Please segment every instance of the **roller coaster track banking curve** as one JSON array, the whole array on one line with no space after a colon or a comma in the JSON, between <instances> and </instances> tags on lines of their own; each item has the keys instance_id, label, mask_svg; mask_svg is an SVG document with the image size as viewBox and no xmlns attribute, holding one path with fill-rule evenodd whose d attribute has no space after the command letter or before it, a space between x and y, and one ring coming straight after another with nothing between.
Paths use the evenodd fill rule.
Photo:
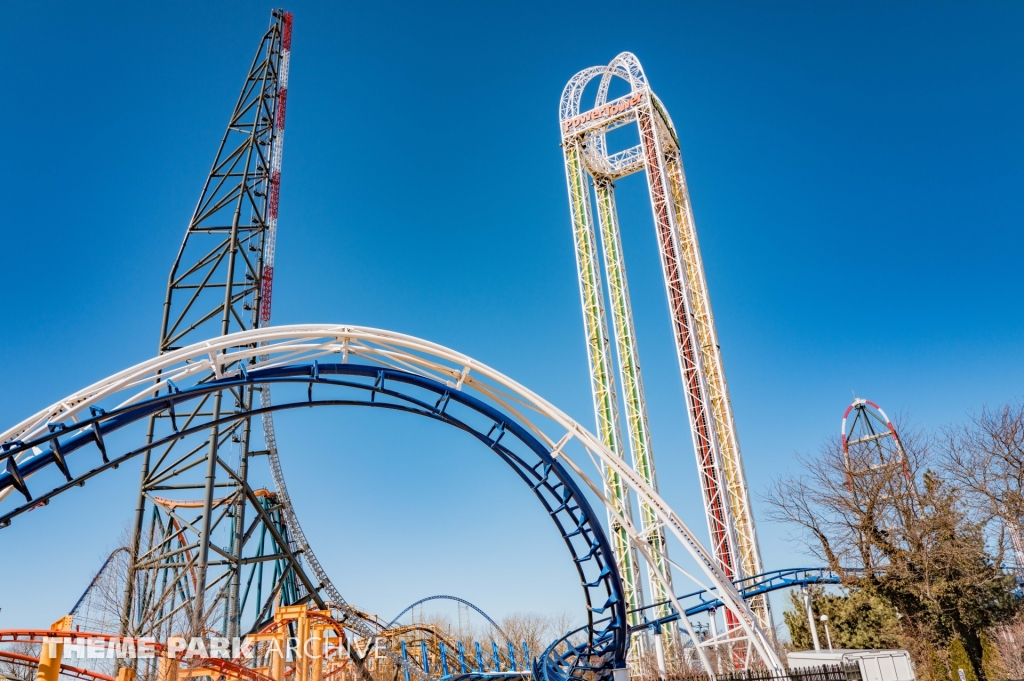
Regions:
<instances>
[{"instance_id":1,"label":"roller coaster track banking curve","mask_svg":"<svg viewBox=\"0 0 1024 681\"><path fill-rule=\"evenodd\" d=\"M790 568L771 571L733 582L735 587L745 600L775 591L792 587L825 584L838 585L842 583L842 577L836 572L828 568ZM687 617L716 610L724 605L717 595L717 589L706 589L678 596L677 600L685 606L684 612ZM664 617L648 619L649 613L670 603L651 604L636 610L642 617L643 623L631 628L631 633L673 622L680 620L678 611ZM685 605L695 600L696 604L686 607ZM847 574L859 571L847 570Z\"/></svg>"}]
</instances>

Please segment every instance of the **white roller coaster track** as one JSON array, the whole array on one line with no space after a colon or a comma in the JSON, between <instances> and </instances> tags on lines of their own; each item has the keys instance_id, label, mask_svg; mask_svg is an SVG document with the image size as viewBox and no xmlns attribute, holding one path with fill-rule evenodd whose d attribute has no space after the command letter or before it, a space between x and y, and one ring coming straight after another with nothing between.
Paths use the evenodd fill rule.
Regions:
<instances>
[{"instance_id":1,"label":"white roller coaster track","mask_svg":"<svg viewBox=\"0 0 1024 681\"><path fill-rule=\"evenodd\" d=\"M674 510L619 457L612 453L596 436L551 403L505 375L465 355L435 343L399 333L364 327L320 324L260 328L219 337L167 353L124 370L71 395L0 433L0 441L25 440L48 433L47 424L77 420L77 416L102 401L115 399L119 407L142 401L172 382L183 385L212 373L217 379L233 373L232 364L257 358L255 368L268 368L339 356L343 364L353 358L425 376L457 390L470 390L509 413L551 449L552 455L573 471L599 501L617 517L640 552L652 563L651 547L629 519L616 512L604 494L604 483L583 471L582 462L588 459L596 472L611 468L657 515L659 523L676 537L697 565L704 581L676 566L688 578L702 588L715 588L724 606L736 615L742 632L733 632L733 642L742 637L768 668L783 669L782 663L752 612L710 554ZM297 543L307 550L306 559L339 609L355 614L326 579L298 525L289 502L289 522ZM368 625L353 615L344 623L360 634L373 635ZM697 652L709 675L715 675L703 649L720 641L699 642ZM574 441L585 450L585 459L574 460L567 449ZM287 494L277 460L274 482ZM680 621L695 642L699 640L685 616ZM685 611L672 595L672 605L679 612ZM544 418L547 428L540 428L538 417Z\"/></svg>"}]
</instances>

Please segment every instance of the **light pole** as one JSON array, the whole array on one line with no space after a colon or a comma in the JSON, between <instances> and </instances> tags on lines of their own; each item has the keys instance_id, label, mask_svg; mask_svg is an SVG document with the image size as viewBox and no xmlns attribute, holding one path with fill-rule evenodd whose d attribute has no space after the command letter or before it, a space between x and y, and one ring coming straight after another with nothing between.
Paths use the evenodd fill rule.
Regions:
<instances>
[{"instance_id":1,"label":"light pole","mask_svg":"<svg viewBox=\"0 0 1024 681\"><path fill-rule=\"evenodd\" d=\"M823 622L827 639L828 647L830 651L833 650L833 647L828 626L828 616L824 614L820 616L820 620Z\"/></svg>"}]
</instances>

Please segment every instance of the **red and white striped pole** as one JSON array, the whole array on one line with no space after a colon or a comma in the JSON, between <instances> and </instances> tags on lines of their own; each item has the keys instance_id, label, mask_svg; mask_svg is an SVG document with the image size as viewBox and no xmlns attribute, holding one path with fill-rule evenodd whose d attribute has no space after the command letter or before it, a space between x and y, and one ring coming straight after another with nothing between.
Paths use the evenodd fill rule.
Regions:
<instances>
[{"instance_id":1,"label":"red and white striped pole","mask_svg":"<svg viewBox=\"0 0 1024 681\"><path fill-rule=\"evenodd\" d=\"M260 320L264 325L270 321L278 212L280 181L287 96L293 14L289 12L284 13L281 41L281 55L278 82L278 98L275 125L276 138L273 147L270 168L270 183L268 197L268 228L264 251L264 263L261 290Z\"/></svg>"}]
</instances>

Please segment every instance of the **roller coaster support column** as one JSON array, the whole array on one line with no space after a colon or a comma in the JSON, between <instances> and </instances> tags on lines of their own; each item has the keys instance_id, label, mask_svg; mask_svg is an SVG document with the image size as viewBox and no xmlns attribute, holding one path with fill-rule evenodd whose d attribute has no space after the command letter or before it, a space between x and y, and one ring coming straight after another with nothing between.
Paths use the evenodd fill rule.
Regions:
<instances>
[{"instance_id":1,"label":"roller coaster support column","mask_svg":"<svg viewBox=\"0 0 1024 681\"><path fill-rule=\"evenodd\" d=\"M594 404L598 434L605 446L620 457L624 455L621 443L621 435L608 329L606 321L589 187L582 159L582 138L564 141L564 150L577 265ZM619 567L628 612L643 606L642 584L639 578L637 552L631 546L626 531L609 512L609 524L615 557ZM628 489L618 475L609 469L605 473L606 493L620 513L631 520L632 512ZM632 627L641 621L634 612L627 616Z\"/></svg>"},{"instance_id":2,"label":"roller coaster support column","mask_svg":"<svg viewBox=\"0 0 1024 681\"><path fill-rule=\"evenodd\" d=\"M38 668L35 681L59 681L59 677L64 646L61 638L55 638L41 646ZM50 628L51 631L67 631L71 630L72 616L68 615L55 622Z\"/></svg>"},{"instance_id":3,"label":"roller coaster support column","mask_svg":"<svg viewBox=\"0 0 1024 681\"><path fill-rule=\"evenodd\" d=\"M447 678L449 675L449 668L447 658L447 651L445 643L443 641L439 643L439 654L442 676Z\"/></svg>"},{"instance_id":4,"label":"roller coaster support column","mask_svg":"<svg viewBox=\"0 0 1024 681\"><path fill-rule=\"evenodd\" d=\"M312 622L310 618L311 612L306 605L280 606L275 613L274 621L277 625L277 635L282 637L281 646L281 660L280 667L283 674L287 650L285 646L287 641L289 623L294 623L295 631L295 643L293 681L310 681L311 677L309 669L311 661L315 670L320 666L322 645L316 645L322 642L322 625ZM312 611L314 615L318 612L330 618L330 611ZM314 642L311 649L310 641Z\"/></svg>"},{"instance_id":5,"label":"roller coaster support column","mask_svg":"<svg viewBox=\"0 0 1024 681\"><path fill-rule=\"evenodd\" d=\"M710 633L712 640L718 640L718 628L716 614L716 609L711 609L709 612L710 628ZM722 673L721 655L716 652L716 660L715 664L716 668L716 673Z\"/></svg>"},{"instance_id":6,"label":"roller coaster support column","mask_svg":"<svg viewBox=\"0 0 1024 681\"><path fill-rule=\"evenodd\" d=\"M329 634L329 629L326 625L315 623L311 625L310 642L312 642L307 654L311 651L313 656L312 663L310 681L322 681L324 670L324 644L325 640Z\"/></svg>"},{"instance_id":7,"label":"roller coaster support column","mask_svg":"<svg viewBox=\"0 0 1024 681\"><path fill-rule=\"evenodd\" d=\"M629 389L628 383L634 376L639 387L639 365L628 320L628 299L611 183L636 172L645 171L652 207L676 346L714 557L729 581L762 573L761 563L747 487L683 168L678 137L666 110L650 88L639 61L630 53L621 53L607 67L591 67L576 74L564 88L559 110L563 151L565 155L582 288L586 283L580 249L581 218L587 216L573 204L581 200L588 173L596 188L612 311L627 413L633 411L630 401L642 408L641 393ZM641 144L611 153L605 134L636 122ZM634 470L644 476L642 456L647 455L651 465L648 485L655 488L652 453L635 449L642 424L627 414L635 457ZM763 633L774 630L767 600L756 596L751 605ZM581 101L589 82L600 79L594 108L581 112ZM742 626L731 608L725 614L727 638L735 638ZM629 84L629 92L608 102L609 87L615 78ZM647 563L660 563L656 547ZM745 660L739 655L734 662L741 667ZM654 572L658 565L647 565Z\"/></svg>"},{"instance_id":8,"label":"roller coaster support column","mask_svg":"<svg viewBox=\"0 0 1024 681\"><path fill-rule=\"evenodd\" d=\"M180 456L173 443L145 450L122 611L121 635L164 637L190 630L193 635L214 631L233 639L243 630L244 601L239 595L243 566L270 561L280 562L287 581L304 570L292 547L280 546L268 556L249 556L248 538L259 535L245 529L253 522L266 522L266 515L249 516L252 500L248 480L251 420L229 421L230 414L251 411L254 387L246 386L223 402L220 392L197 409L226 423L211 428L209 442ZM162 312L159 350L161 355L210 336L255 328L269 320L274 231L276 227L292 15L276 8L253 59L171 271ZM192 421L200 413L155 416L148 425L147 442L161 441L169 428ZM157 490L174 497L173 516L188 510L189 517L170 518L155 500ZM248 603L247 625L268 612L274 595L265 603ZM228 529L229 543L220 547L210 536L221 528ZM191 584L186 604L181 602L181 584ZM176 523L183 531L168 534L165 528ZM151 507L150 532L142 531ZM223 610L223 619L214 623L214 610ZM177 391L173 384L166 385L168 394ZM304 589L310 580L298 577ZM260 582L256 592L266 594Z\"/></svg>"},{"instance_id":9,"label":"roller coaster support column","mask_svg":"<svg viewBox=\"0 0 1024 681\"><path fill-rule=\"evenodd\" d=\"M607 282L610 295L612 328L617 354L633 468L653 490L658 490L646 403L641 373L639 355L629 294L613 185L609 178L595 178L594 182ZM655 564L646 566L652 603L666 603L671 587L671 572L666 561L666 539L653 507L640 501L641 529L647 534ZM668 625L663 632L670 645L674 638L674 625ZM655 617L662 617L670 612L669 605L658 608ZM668 586L656 577L658 573L667 577Z\"/></svg>"},{"instance_id":10,"label":"roller coaster support column","mask_svg":"<svg viewBox=\"0 0 1024 681\"><path fill-rule=\"evenodd\" d=\"M284 681L286 664L287 650L287 627L282 627L276 632L275 639L275 644L271 648L271 676L277 681Z\"/></svg>"},{"instance_id":11,"label":"roller coaster support column","mask_svg":"<svg viewBox=\"0 0 1024 681\"><path fill-rule=\"evenodd\" d=\"M295 658L297 672L295 675L295 681L309 681L309 675L310 658L308 646L310 638L310 623L308 617L303 613L300 617L297 624L297 644Z\"/></svg>"},{"instance_id":12,"label":"roller coaster support column","mask_svg":"<svg viewBox=\"0 0 1024 681\"><path fill-rule=\"evenodd\" d=\"M655 649L658 673L658 676L661 681L667 680L667 669L665 657L665 648L662 633L662 626L659 624L654 627Z\"/></svg>"},{"instance_id":13,"label":"roller coaster support column","mask_svg":"<svg viewBox=\"0 0 1024 681\"><path fill-rule=\"evenodd\" d=\"M157 681L177 681L178 674L180 663L176 657L170 653L166 653L161 657L157 677Z\"/></svg>"},{"instance_id":14,"label":"roller coaster support column","mask_svg":"<svg viewBox=\"0 0 1024 681\"><path fill-rule=\"evenodd\" d=\"M214 492L219 444L219 429L215 425L211 430L210 444L208 450L199 556L194 603L193 636L201 635L205 627L205 596ZM240 192L235 206L227 252L227 283L225 287L220 336L230 333L232 319L236 257L238 250L239 223L243 206L248 197ZM231 577L232 590L229 594L229 624L228 637L237 634L237 618L234 613L237 605L237 579L241 571L235 568ZM255 146L250 144L246 152L245 164L242 168L241 185L246 185ZM219 392L214 396L213 421L217 422L220 418L223 394ZM240 480L244 484L246 479L243 475L248 452L243 450L241 457ZM245 398L247 408L251 408L251 391L247 391ZM235 515L243 512L238 508Z\"/></svg>"},{"instance_id":15,"label":"roller coaster support column","mask_svg":"<svg viewBox=\"0 0 1024 681\"><path fill-rule=\"evenodd\" d=\"M691 291L692 314L701 357L701 365L706 375L706 384L722 462L722 475L733 524L736 557L742 575L747 577L762 573L763 569L740 449L716 330L684 170L678 144L665 153L665 176L670 186L679 251L685 264ZM766 631L774 632L769 603L766 597L756 596L749 602ZM656 110L667 122L668 118L656 99L652 99Z\"/></svg>"},{"instance_id":16,"label":"roller coaster support column","mask_svg":"<svg viewBox=\"0 0 1024 681\"><path fill-rule=\"evenodd\" d=\"M806 614L813 645L815 651L820 650L820 644L813 614L810 589L806 586L803 586L802 591L805 604Z\"/></svg>"}]
</instances>

